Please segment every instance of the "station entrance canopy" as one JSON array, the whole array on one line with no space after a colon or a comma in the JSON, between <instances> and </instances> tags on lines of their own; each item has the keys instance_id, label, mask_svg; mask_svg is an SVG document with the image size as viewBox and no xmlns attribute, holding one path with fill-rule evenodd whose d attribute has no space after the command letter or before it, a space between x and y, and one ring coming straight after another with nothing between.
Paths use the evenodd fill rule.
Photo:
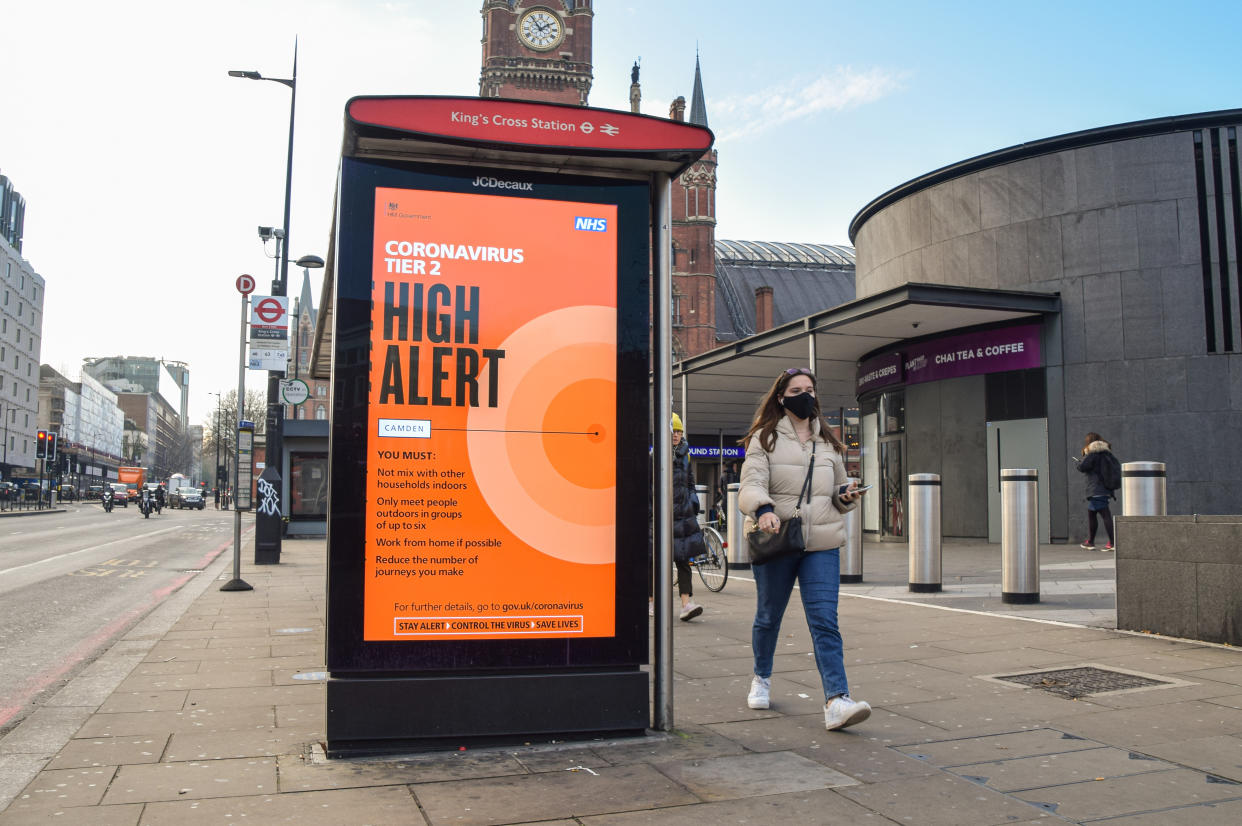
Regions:
<instances>
[{"instance_id":1,"label":"station entrance canopy","mask_svg":"<svg viewBox=\"0 0 1242 826\"><path fill-rule=\"evenodd\" d=\"M673 407L682 415L688 432L702 437L714 433L741 435L749 428L756 406L780 371L793 367L811 367L816 376L821 407L826 411L857 406L856 375L858 363L869 353L907 341L941 336L956 330L1059 313L1060 297L1046 293L977 289L954 286L911 283L793 321L738 342L673 364Z\"/></svg>"}]
</instances>

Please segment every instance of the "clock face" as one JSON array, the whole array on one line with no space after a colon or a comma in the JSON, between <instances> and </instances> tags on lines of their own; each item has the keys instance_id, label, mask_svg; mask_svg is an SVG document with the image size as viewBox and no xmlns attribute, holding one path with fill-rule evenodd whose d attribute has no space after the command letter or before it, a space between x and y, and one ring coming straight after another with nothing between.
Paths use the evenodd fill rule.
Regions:
<instances>
[{"instance_id":1,"label":"clock face","mask_svg":"<svg viewBox=\"0 0 1242 826\"><path fill-rule=\"evenodd\" d=\"M559 18L549 10L538 8L529 11L521 17L519 25L519 34L522 41L531 48L542 51L551 49L559 45L563 38L564 30Z\"/></svg>"}]
</instances>

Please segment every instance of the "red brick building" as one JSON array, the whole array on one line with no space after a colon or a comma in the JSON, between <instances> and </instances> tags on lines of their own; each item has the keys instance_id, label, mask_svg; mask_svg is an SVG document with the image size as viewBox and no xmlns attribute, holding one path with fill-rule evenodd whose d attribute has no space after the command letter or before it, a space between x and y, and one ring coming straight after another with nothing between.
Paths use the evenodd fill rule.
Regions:
<instances>
[{"instance_id":1,"label":"red brick building","mask_svg":"<svg viewBox=\"0 0 1242 826\"><path fill-rule=\"evenodd\" d=\"M480 97L498 97L586 105L592 82L592 31L593 13L591 0L486 0L483 5L482 66L479 91Z\"/></svg>"}]
</instances>

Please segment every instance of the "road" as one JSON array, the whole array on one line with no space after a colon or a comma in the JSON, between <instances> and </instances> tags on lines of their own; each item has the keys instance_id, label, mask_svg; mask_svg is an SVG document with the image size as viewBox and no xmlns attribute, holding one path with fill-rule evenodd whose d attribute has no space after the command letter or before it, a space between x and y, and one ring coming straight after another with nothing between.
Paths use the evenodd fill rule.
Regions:
<instances>
[{"instance_id":1,"label":"road","mask_svg":"<svg viewBox=\"0 0 1242 826\"><path fill-rule=\"evenodd\" d=\"M137 507L116 508L108 515L99 504L65 503L66 513L0 518L0 737L36 709L38 700L60 688L144 616L232 545L233 511L165 509L145 520Z\"/></svg>"}]
</instances>

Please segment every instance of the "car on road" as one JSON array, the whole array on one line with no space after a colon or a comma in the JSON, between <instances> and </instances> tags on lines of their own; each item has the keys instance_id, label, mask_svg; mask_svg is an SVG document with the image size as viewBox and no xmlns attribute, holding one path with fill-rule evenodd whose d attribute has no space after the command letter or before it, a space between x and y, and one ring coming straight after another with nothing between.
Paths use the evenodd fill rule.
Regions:
<instances>
[{"instance_id":1,"label":"car on road","mask_svg":"<svg viewBox=\"0 0 1242 826\"><path fill-rule=\"evenodd\" d=\"M117 504L128 508L129 498L129 492L125 485L118 485L111 487L111 491L113 498L114 505Z\"/></svg>"},{"instance_id":2,"label":"car on road","mask_svg":"<svg viewBox=\"0 0 1242 826\"><path fill-rule=\"evenodd\" d=\"M200 489L189 486L181 486L169 494L169 507L181 509L188 508L203 510L205 506L203 495Z\"/></svg>"},{"instance_id":3,"label":"car on road","mask_svg":"<svg viewBox=\"0 0 1242 826\"><path fill-rule=\"evenodd\" d=\"M104 485L91 485L88 490L87 501L101 501L104 490Z\"/></svg>"}]
</instances>

